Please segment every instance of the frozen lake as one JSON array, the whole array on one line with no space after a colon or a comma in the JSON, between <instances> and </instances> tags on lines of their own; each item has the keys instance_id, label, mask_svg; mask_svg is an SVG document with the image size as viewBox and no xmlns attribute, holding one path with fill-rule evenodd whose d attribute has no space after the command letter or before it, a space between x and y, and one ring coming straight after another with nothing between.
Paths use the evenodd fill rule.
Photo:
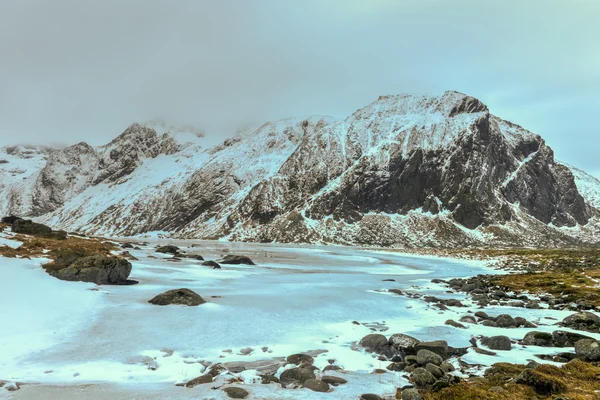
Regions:
<instances>
[{"instance_id":1,"label":"frozen lake","mask_svg":"<svg viewBox=\"0 0 600 400\"><path fill-rule=\"evenodd\" d=\"M353 344L376 328L386 335L405 332L422 340L446 339L452 346L467 346L472 333L444 325L444 320L455 317L431 308L422 301L384 292L392 288L417 290L439 297L449 296L442 287L429 282L434 278L466 277L491 271L479 262L430 258L331 246L301 246L170 240L150 242L140 250L127 249L140 261L133 261L131 277L140 283L132 286L96 286L92 284L60 281L45 274L39 267L40 260L10 260L9 285L0 295L3 304L14 304L2 317L0 347L9 351L0 352L0 378L46 385L80 385L86 383L122 385L125 391L164 384L165 391L178 398L203 394L201 398L224 398L223 392L202 388L186 389L173 386L202 374L205 364L273 359L300 352L322 350L326 352L316 358L315 364L322 369L331 358L347 372L349 383L328 394L310 393L311 398L347 398L367 392L394 391L395 386L407 383L397 374L371 375L372 370L388 365L354 348ZM173 262L153 250L159 244L175 244L188 253L200 254L207 260L214 260L228 254L248 255L257 265L224 265L222 270L214 270L190 259ZM209 302L198 307L150 305L147 301L164 290L189 287ZM307 390L275 390L274 385L251 386L254 398L307 398ZM155 359L159 367L153 370L147 367L149 358ZM13 395L22 398L32 391L22 390ZM250 355L240 355L240 349L252 348ZM247 381L254 379L248 372Z\"/></svg>"}]
</instances>

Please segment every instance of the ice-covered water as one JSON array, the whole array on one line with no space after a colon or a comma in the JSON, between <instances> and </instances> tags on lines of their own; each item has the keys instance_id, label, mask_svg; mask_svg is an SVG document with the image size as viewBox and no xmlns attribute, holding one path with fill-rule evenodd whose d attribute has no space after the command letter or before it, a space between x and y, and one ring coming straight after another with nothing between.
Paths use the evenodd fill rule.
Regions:
<instances>
[{"instance_id":1,"label":"ice-covered water","mask_svg":"<svg viewBox=\"0 0 600 400\"><path fill-rule=\"evenodd\" d=\"M421 257L340 247L301 246L213 242L169 241L189 253L201 254L205 259L218 259L227 254L248 255L257 265L224 265L222 270L213 270L190 258L174 263L153 250L162 241L153 241L139 250L128 250L140 260L134 261L131 278L140 281L136 286L97 286L92 284L59 281L45 274L39 267L40 260L6 260L3 270L10 269L10 283L0 293L2 305L14 304L2 315L0 348L9 350L0 352L0 379L47 384L73 385L88 382L109 382L113 384L171 384L199 376L205 369L201 362L233 362L269 359L312 350L326 350L314 363L322 369L332 358L350 374L349 383L328 394L325 398L346 398L371 390L394 392L395 387L407 382L397 374L371 375L372 370L387 365L353 347L354 342L372 332L369 327L388 328L383 334L408 333L423 340L446 339L452 346L466 346L473 332L443 325L446 319L455 317L452 310L442 313L422 301L379 291L392 288L420 290L439 297L449 296L443 287L431 283L431 279L471 276L491 271L479 262ZM162 291L184 287L194 290L209 302L198 307L170 306L163 307L151 305L147 301ZM306 391L278 390L278 398L306 398ZM155 358L159 368L149 369L145 357ZM266 388L257 388L252 392L260 398L276 398L272 395L258 396ZM240 350L249 347L253 349L251 355L241 355Z\"/></svg>"}]
</instances>

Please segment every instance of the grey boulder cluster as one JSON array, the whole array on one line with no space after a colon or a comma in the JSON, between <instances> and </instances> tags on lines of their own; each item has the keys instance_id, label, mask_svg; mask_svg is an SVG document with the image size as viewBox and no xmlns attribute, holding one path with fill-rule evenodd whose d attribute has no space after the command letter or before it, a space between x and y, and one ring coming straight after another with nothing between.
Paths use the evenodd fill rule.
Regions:
<instances>
[{"instance_id":1,"label":"grey boulder cluster","mask_svg":"<svg viewBox=\"0 0 600 400\"><path fill-rule=\"evenodd\" d=\"M388 338L381 334L370 334L361 339L359 345L368 351L378 354L381 359L386 359L391 362L386 368L391 371L407 373L414 387L407 387L402 390L402 398L417 399L421 398L417 389L437 391L460 382L460 378L452 374L455 369L454 365L448 361L450 358L466 354L467 348L456 348L449 346L447 342L443 340L425 342L408 335L399 333L393 335Z\"/></svg>"},{"instance_id":2,"label":"grey boulder cluster","mask_svg":"<svg viewBox=\"0 0 600 400\"><path fill-rule=\"evenodd\" d=\"M336 360L329 360L330 364L321 371L314 364L314 358L308 354L293 354L282 360L277 359L242 363L234 363L216 364L208 367L204 375L192 379L181 385L190 388L200 385L212 383L220 376L224 376L226 381L234 381L234 375L248 369L258 371L262 384L273 384L289 390L304 389L316 392L327 393L333 391L335 387L349 383L346 379L336 375L332 375L327 371L338 371L342 369L333 364ZM222 390L231 398L247 398L250 394L247 390L236 386L227 386ZM275 374L282 366L287 366L277 378ZM251 353L254 349L248 349Z\"/></svg>"}]
</instances>

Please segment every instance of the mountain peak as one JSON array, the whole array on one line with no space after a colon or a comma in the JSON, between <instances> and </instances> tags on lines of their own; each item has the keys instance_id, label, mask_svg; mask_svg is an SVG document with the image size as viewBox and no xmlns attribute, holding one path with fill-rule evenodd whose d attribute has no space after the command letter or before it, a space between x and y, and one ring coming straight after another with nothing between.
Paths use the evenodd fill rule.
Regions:
<instances>
[{"instance_id":1,"label":"mountain peak","mask_svg":"<svg viewBox=\"0 0 600 400\"><path fill-rule=\"evenodd\" d=\"M372 105L389 108L395 114L401 115L420 114L433 114L438 113L445 117L453 117L460 114L466 114L482 112L489 112L488 107L479 100L471 96L455 91L447 91L440 95L428 95L408 94L388 95L380 96Z\"/></svg>"}]
</instances>

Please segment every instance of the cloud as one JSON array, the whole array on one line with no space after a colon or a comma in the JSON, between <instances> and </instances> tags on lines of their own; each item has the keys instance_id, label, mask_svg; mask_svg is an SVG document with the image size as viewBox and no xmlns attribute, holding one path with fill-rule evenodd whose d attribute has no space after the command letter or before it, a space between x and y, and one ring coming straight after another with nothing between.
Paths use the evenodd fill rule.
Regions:
<instances>
[{"instance_id":1,"label":"cloud","mask_svg":"<svg viewBox=\"0 0 600 400\"><path fill-rule=\"evenodd\" d=\"M0 5L0 144L20 142L106 143L133 122L160 118L174 125L194 125L215 140L233 135L239 127L294 115L324 114L344 117L383 94L433 92L455 89L480 98L496 114L541 134L554 148L559 158L588 170L598 169L597 156L600 149L596 119L600 104L596 95L600 88L600 56L595 50L600 29L594 18L600 10L600 2L581 0L566 3L554 0L504 1L459 0L451 2L435 0L309 0L294 2L275 0L236 1L184 0L142 0L86 2L75 0L23 0Z\"/></svg>"}]
</instances>

